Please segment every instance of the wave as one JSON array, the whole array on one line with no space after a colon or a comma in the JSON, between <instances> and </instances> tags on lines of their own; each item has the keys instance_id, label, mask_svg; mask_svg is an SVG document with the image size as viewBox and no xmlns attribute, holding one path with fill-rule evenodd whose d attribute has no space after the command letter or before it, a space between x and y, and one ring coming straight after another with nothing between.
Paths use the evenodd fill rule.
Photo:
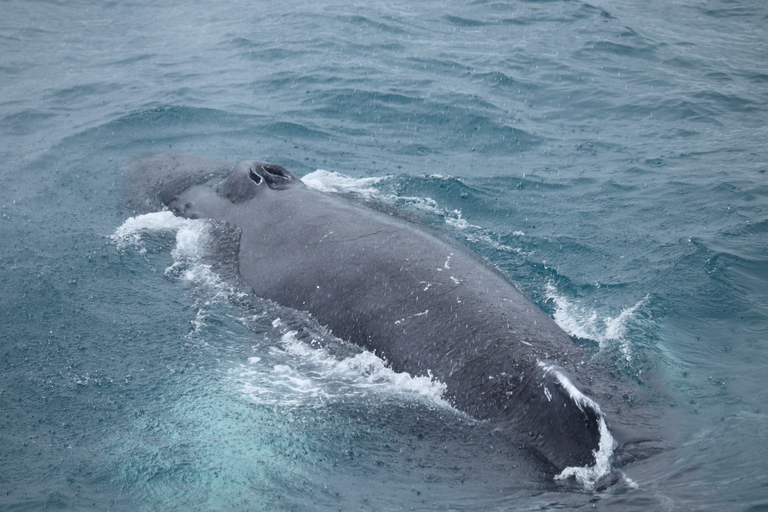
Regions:
<instances>
[{"instance_id":1,"label":"wave","mask_svg":"<svg viewBox=\"0 0 768 512\"><path fill-rule=\"evenodd\" d=\"M321 347L314 346L297 337L297 331L289 330L280 337L279 344L271 348L269 361L265 361L260 357L250 357L247 363L231 370L231 378L239 384L241 392L249 401L260 404L287 406L320 407L352 397L370 398L375 394L379 399L388 396L396 396L400 398L421 397L438 406L451 408L442 396L446 388L445 384L431 377L414 377L406 373L399 373L390 369L385 361L366 350L349 357L338 359ZM278 317L273 323L277 330L283 329L282 322Z\"/></svg>"},{"instance_id":2,"label":"wave","mask_svg":"<svg viewBox=\"0 0 768 512\"><path fill-rule=\"evenodd\" d=\"M626 362L630 363L635 355L631 340L627 338L628 327L635 318L637 313L647 304L650 296L645 297L633 305L623 308L617 316L600 315L596 310L585 307L571 300L556 289L550 281L545 288L545 299L555 304L554 320L571 336L585 340L590 340L597 343L601 350L607 349L613 346L618 346Z\"/></svg>"}]
</instances>

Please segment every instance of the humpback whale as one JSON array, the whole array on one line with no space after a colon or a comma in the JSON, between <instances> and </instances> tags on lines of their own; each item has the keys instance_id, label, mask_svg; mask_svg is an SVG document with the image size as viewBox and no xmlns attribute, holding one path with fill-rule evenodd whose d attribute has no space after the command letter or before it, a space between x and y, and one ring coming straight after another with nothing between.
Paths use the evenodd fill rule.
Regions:
<instances>
[{"instance_id":1,"label":"humpback whale","mask_svg":"<svg viewBox=\"0 0 768 512\"><path fill-rule=\"evenodd\" d=\"M509 277L462 244L395 215L345 198L311 189L284 167L259 161L246 161L236 165L187 155L157 154L135 158L127 167L129 205L137 214L167 208L180 217L209 219L225 223L240 236L237 246L219 256L235 259L239 275L257 295L288 307L308 312L336 336L365 348L384 358L393 370L417 376L429 375L445 384L445 400L478 420L493 422L545 458L564 477L578 468L596 466L599 458L609 457L614 445L599 405L578 389L578 362L584 358L579 347L548 315L531 302Z\"/></svg>"}]
</instances>

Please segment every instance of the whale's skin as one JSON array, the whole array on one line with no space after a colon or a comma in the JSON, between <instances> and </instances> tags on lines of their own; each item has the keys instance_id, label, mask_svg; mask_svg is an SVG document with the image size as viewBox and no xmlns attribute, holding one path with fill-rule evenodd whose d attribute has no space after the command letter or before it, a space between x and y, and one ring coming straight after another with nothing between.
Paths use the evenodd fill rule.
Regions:
<instances>
[{"instance_id":1,"label":"whale's skin","mask_svg":"<svg viewBox=\"0 0 768 512\"><path fill-rule=\"evenodd\" d=\"M522 294L513 281L467 247L413 223L341 197L313 190L281 166L254 161L234 165L185 155L159 154L135 158L127 168L133 211L144 212L166 207L181 217L220 220L241 232L236 257L240 276L257 295L298 310L307 311L336 336L367 348L386 360L393 370L417 376L430 375L446 384L445 397L456 408L480 420L492 421L538 452L557 469L593 465L600 443L602 414L596 403L580 394L570 382L584 356L572 339L547 315Z\"/></svg>"}]
</instances>

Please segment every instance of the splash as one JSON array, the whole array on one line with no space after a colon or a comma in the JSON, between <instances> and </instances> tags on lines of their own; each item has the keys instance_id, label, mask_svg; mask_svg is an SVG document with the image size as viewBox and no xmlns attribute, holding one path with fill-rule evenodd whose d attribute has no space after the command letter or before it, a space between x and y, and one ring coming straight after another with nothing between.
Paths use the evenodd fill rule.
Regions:
<instances>
[{"instance_id":1,"label":"splash","mask_svg":"<svg viewBox=\"0 0 768 512\"><path fill-rule=\"evenodd\" d=\"M177 231L181 229L192 229L204 221L191 220L178 217L169 211L160 211L137 216L129 218L119 227L115 231L109 238L113 241L119 250L124 250L131 246L135 247L141 254L146 254L147 250L143 242L143 236L146 232L167 231Z\"/></svg>"},{"instance_id":2,"label":"splash","mask_svg":"<svg viewBox=\"0 0 768 512\"><path fill-rule=\"evenodd\" d=\"M164 275L170 279L188 282L200 288L208 290L204 297L196 301L196 316L192 322L193 332L197 332L205 326L208 308L211 304L222 300L226 301L235 296L241 294L214 272L210 264L205 263L212 226L209 220L201 219L188 219L175 216L170 210L139 215L128 219L109 237L121 252L132 246L141 255L147 255L145 239L152 234L175 233L175 244L170 253L173 262L164 271Z\"/></svg>"},{"instance_id":3,"label":"splash","mask_svg":"<svg viewBox=\"0 0 768 512\"><path fill-rule=\"evenodd\" d=\"M309 187L320 192L343 194L353 194L365 199L378 201L384 204L415 210L426 215L432 215L442 219L448 225L456 230L481 229L463 219L461 209L448 210L442 207L433 198L414 196L400 196L393 194L385 194L373 186L389 178L388 176L382 177L354 178L338 172L323 170L317 170L302 177L302 181Z\"/></svg>"},{"instance_id":4,"label":"splash","mask_svg":"<svg viewBox=\"0 0 768 512\"><path fill-rule=\"evenodd\" d=\"M488 234L481 232L468 234L467 233L466 238L469 242L480 243L488 247L495 249L496 251L505 252L516 254L532 254L530 253L524 253L520 247L513 247L502 243L494 239Z\"/></svg>"},{"instance_id":5,"label":"splash","mask_svg":"<svg viewBox=\"0 0 768 512\"><path fill-rule=\"evenodd\" d=\"M241 394L253 403L286 406L321 407L327 403L353 397L394 396L423 399L442 407L451 407L442 397L446 388L445 384L435 379L431 375L414 377L406 373L395 372L388 367L385 361L368 351L361 351L354 355L340 359L328 353L325 349L298 339L296 331L286 331L281 337L278 346L272 347L268 358L253 357L248 359L248 363L233 369L230 376L239 384Z\"/></svg>"},{"instance_id":6,"label":"splash","mask_svg":"<svg viewBox=\"0 0 768 512\"><path fill-rule=\"evenodd\" d=\"M548 283L545 292L546 298L554 303L555 307L554 319L566 332L572 336L597 342L601 349L605 349L610 345L617 344L625 360L630 363L633 358L632 343L626 338L628 328L637 313L647 302L648 295L634 305L623 309L616 317L605 316L600 318L596 311L581 307L557 291L552 283Z\"/></svg>"},{"instance_id":7,"label":"splash","mask_svg":"<svg viewBox=\"0 0 768 512\"><path fill-rule=\"evenodd\" d=\"M352 193L367 198L372 198L378 196L378 190L372 187L374 185L387 178L384 177L355 178L336 172L319 169L300 178L308 187L322 192L331 193Z\"/></svg>"},{"instance_id":8,"label":"splash","mask_svg":"<svg viewBox=\"0 0 768 512\"><path fill-rule=\"evenodd\" d=\"M175 232L175 244L170 254L173 260L172 265L165 269L165 276L180 279L200 284L221 285L221 280L211 270L210 266L203 263L204 258L207 254L207 245L210 239L210 222L206 220L181 218L174 215L170 210L140 215L128 219L109 237L120 251L132 247L145 256L147 252L145 237L152 233L164 233Z\"/></svg>"}]
</instances>

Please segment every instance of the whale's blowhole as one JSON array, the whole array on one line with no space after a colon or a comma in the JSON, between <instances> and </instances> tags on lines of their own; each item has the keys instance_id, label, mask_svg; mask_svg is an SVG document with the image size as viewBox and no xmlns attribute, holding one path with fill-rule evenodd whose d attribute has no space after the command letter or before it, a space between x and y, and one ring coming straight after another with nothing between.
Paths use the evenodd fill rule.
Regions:
<instances>
[{"instance_id":1,"label":"whale's blowhole","mask_svg":"<svg viewBox=\"0 0 768 512\"><path fill-rule=\"evenodd\" d=\"M254 181L257 185L260 185L263 181L262 177L255 173L252 168L250 169L249 170L249 176L253 182Z\"/></svg>"},{"instance_id":2,"label":"whale's blowhole","mask_svg":"<svg viewBox=\"0 0 768 512\"><path fill-rule=\"evenodd\" d=\"M276 165L272 164L265 164L261 166L264 171L268 173L272 176L281 178L286 180L290 180L291 176L289 175L287 170L281 166Z\"/></svg>"}]
</instances>

